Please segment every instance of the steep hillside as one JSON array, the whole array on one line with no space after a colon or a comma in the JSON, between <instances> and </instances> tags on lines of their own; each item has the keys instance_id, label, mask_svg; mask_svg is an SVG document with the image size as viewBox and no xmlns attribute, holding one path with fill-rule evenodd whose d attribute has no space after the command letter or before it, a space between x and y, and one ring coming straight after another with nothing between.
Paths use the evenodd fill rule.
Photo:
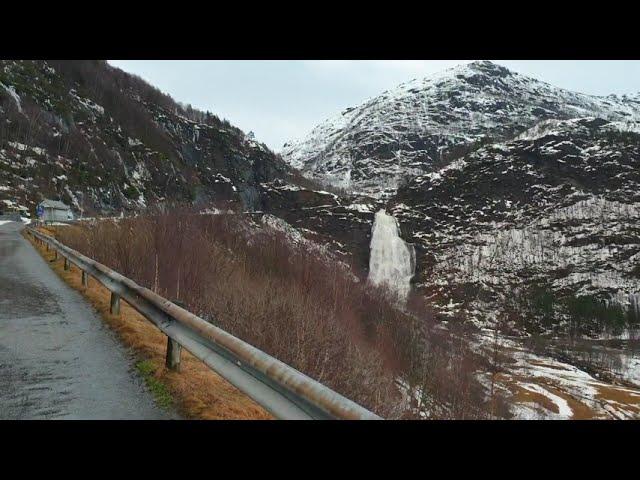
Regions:
<instances>
[{"instance_id":1,"label":"steep hillside","mask_svg":"<svg viewBox=\"0 0 640 480\"><path fill-rule=\"evenodd\" d=\"M435 172L417 177L399 190L391 209L401 222L406 234L419 248L419 267L416 281L429 294L454 301L465 318L508 321L514 329L532 333L558 326L576 328L583 333L620 332L627 322L638 323L640 281L640 133L627 130L625 125L600 119L577 119L562 121L548 121L526 132L515 140L488 145Z\"/></svg>"},{"instance_id":2,"label":"steep hillside","mask_svg":"<svg viewBox=\"0 0 640 480\"><path fill-rule=\"evenodd\" d=\"M201 112L180 105L140 79L110 66L105 61L0 61L0 199L23 204L31 208L43 197L59 198L86 214L136 209L161 202L178 201L240 200L251 209L257 201L257 185L262 182L288 176L288 167L263 145L245 136L243 132L208 112Z\"/></svg>"},{"instance_id":3,"label":"steep hillside","mask_svg":"<svg viewBox=\"0 0 640 480\"><path fill-rule=\"evenodd\" d=\"M287 144L283 147L282 157L309 176L334 185L377 196L390 194L403 182L416 176L438 170L454 159L480 145L511 138L545 119L566 119L591 116L620 121L640 119L640 97L597 97L571 92L513 72L490 62L482 61L457 67L423 79L411 81L345 111L317 126L305 139Z\"/></svg>"},{"instance_id":4,"label":"steep hillside","mask_svg":"<svg viewBox=\"0 0 640 480\"><path fill-rule=\"evenodd\" d=\"M374 213L384 207L398 219L404 238L416 247L417 265L413 288L428 297L443 320L454 318L482 327L499 323L514 334L566 333L619 335L628 328L640 328L640 143L639 124L591 118L543 121L512 139L479 147L436 170L418 176L401 186L396 194L386 200L352 194L337 195L280 182L262 184L264 207L313 237L323 239L361 269L367 269Z\"/></svg>"},{"instance_id":5,"label":"steep hillside","mask_svg":"<svg viewBox=\"0 0 640 480\"><path fill-rule=\"evenodd\" d=\"M352 195L338 194L293 183L278 180L261 184L261 209L283 219L311 239L327 245L349 263L359 270L366 271L369 260L369 247L373 217L376 210L382 207L383 203L373 198Z\"/></svg>"},{"instance_id":6,"label":"steep hillside","mask_svg":"<svg viewBox=\"0 0 640 480\"><path fill-rule=\"evenodd\" d=\"M310 177L337 185L352 193L286 211L287 221L351 245L349 253L360 267L366 268L374 213L384 207L398 219L404 238L416 245L417 265L414 286L431 299L443 319L456 318L481 326L499 324L518 335L571 331L583 334L618 334L638 327L640 274L637 266L640 252L640 96L597 97L570 92L512 72L489 62L474 62L422 80L414 80L346 112L316 128L306 140L286 146L283 156ZM295 188L287 187L286 197L305 198ZM265 197L273 203L274 193Z\"/></svg>"}]
</instances>

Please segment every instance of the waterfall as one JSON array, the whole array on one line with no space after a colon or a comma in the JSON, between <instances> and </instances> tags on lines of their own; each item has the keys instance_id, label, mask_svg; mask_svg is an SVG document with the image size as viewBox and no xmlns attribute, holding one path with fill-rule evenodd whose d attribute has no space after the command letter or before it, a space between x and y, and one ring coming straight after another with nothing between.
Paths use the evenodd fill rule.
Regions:
<instances>
[{"instance_id":1,"label":"waterfall","mask_svg":"<svg viewBox=\"0 0 640 480\"><path fill-rule=\"evenodd\" d=\"M400 300L405 301L410 290L410 281L414 274L415 268L415 251L413 247L402 240L397 222L393 215L389 215L382 209L376 213L372 230L372 237L370 247L370 256L368 280L374 285L384 284L392 291L397 294Z\"/></svg>"}]
</instances>

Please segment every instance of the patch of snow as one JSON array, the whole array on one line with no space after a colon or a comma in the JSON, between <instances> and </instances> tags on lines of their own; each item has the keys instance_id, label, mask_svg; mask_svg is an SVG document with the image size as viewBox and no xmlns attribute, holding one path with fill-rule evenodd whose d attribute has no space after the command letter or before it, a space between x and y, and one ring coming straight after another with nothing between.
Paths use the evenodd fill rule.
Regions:
<instances>
[{"instance_id":1,"label":"patch of snow","mask_svg":"<svg viewBox=\"0 0 640 480\"><path fill-rule=\"evenodd\" d=\"M531 383L521 383L522 388L542 395L546 397L550 400L557 406L558 410L558 414L559 418L564 419L570 419L573 415L573 411L566 400L559 396L552 393L546 389L541 387L537 384Z\"/></svg>"},{"instance_id":2,"label":"patch of snow","mask_svg":"<svg viewBox=\"0 0 640 480\"><path fill-rule=\"evenodd\" d=\"M27 145L17 142L8 142L9 145L13 148L20 151L25 151L29 148Z\"/></svg>"},{"instance_id":3,"label":"patch of snow","mask_svg":"<svg viewBox=\"0 0 640 480\"><path fill-rule=\"evenodd\" d=\"M353 203L355 204L350 204L345 207L346 208L350 210L353 210L362 213L372 213L373 205L371 204L361 204Z\"/></svg>"},{"instance_id":4,"label":"patch of snow","mask_svg":"<svg viewBox=\"0 0 640 480\"><path fill-rule=\"evenodd\" d=\"M94 112L100 115L104 115L104 108L91 100L91 99L80 97L75 90L76 89L71 89L69 93L73 97L81 104L84 108Z\"/></svg>"}]
</instances>

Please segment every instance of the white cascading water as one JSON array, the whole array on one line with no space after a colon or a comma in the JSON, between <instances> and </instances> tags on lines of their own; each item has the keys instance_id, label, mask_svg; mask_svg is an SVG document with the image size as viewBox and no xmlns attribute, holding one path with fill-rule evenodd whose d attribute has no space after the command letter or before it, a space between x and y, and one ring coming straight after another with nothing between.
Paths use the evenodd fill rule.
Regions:
<instances>
[{"instance_id":1,"label":"white cascading water","mask_svg":"<svg viewBox=\"0 0 640 480\"><path fill-rule=\"evenodd\" d=\"M401 301L405 301L410 291L410 281L414 274L415 266L415 251L412 245L407 244L401 237L397 221L392 215L389 215L382 209L376 213L372 230L372 237L370 247L370 256L368 280L375 285L385 285L398 296Z\"/></svg>"}]
</instances>

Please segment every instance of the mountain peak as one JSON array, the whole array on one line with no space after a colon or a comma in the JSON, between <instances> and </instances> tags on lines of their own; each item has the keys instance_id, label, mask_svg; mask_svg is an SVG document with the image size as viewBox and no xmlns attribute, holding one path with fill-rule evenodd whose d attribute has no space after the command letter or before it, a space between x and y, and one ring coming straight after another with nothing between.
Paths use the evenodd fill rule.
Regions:
<instances>
[{"instance_id":1,"label":"mountain peak","mask_svg":"<svg viewBox=\"0 0 640 480\"><path fill-rule=\"evenodd\" d=\"M478 60L470 63L466 65L467 69L480 73L488 75L495 76L504 77L512 75L512 72L505 67L502 66L487 60Z\"/></svg>"},{"instance_id":2,"label":"mountain peak","mask_svg":"<svg viewBox=\"0 0 640 480\"><path fill-rule=\"evenodd\" d=\"M396 189L403 179L429 173L445 163L458 152L490 139L497 140L512 138L544 120L595 117L616 121L640 119L640 106L637 101L618 98L604 98L571 92L523 75L517 74L498 64L488 61L474 61L399 86L329 119L312 130L306 138L288 144L282 151L283 158L291 165L304 171L307 176L338 186L371 195L383 195Z\"/></svg>"}]
</instances>

